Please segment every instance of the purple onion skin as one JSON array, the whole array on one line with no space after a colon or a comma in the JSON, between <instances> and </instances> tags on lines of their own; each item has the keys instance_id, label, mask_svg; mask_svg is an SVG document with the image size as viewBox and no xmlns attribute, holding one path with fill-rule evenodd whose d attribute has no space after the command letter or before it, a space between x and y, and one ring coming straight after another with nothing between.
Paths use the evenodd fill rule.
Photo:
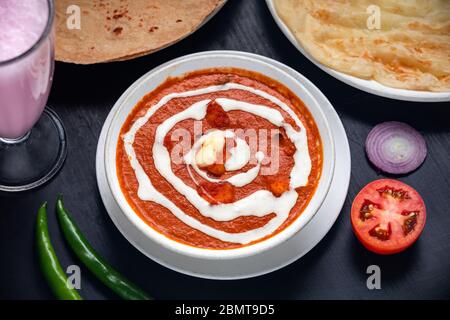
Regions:
<instances>
[{"instance_id":1,"label":"purple onion skin","mask_svg":"<svg viewBox=\"0 0 450 320\"><path fill-rule=\"evenodd\" d=\"M367 138L365 146L368 158L375 167L384 172L391 174L407 174L417 169L425 160L427 153L426 143L422 135L416 130L407 124L401 122L391 121L378 124L372 129Z\"/></svg>"}]
</instances>

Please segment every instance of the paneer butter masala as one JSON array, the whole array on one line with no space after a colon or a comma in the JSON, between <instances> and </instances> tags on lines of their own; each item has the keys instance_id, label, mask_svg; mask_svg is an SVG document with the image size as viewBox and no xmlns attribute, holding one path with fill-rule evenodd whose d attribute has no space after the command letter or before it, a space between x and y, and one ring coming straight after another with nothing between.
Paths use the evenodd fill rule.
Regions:
<instances>
[{"instance_id":1,"label":"paneer butter masala","mask_svg":"<svg viewBox=\"0 0 450 320\"><path fill-rule=\"evenodd\" d=\"M219 68L198 71L167 80L138 103L122 127L117 150L117 172L122 190L136 214L152 228L169 238L187 245L210 249L229 249L242 247L262 241L282 231L298 218L313 196L321 175L323 158L321 141L318 129L311 115L301 100L279 82L257 73L235 68Z\"/></svg>"}]
</instances>

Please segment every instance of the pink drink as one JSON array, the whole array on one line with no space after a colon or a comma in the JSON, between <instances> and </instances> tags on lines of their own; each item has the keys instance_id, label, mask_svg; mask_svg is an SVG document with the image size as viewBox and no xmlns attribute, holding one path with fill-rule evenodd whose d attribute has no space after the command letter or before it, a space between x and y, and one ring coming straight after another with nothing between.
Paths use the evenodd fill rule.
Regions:
<instances>
[{"instance_id":1,"label":"pink drink","mask_svg":"<svg viewBox=\"0 0 450 320\"><path fill-rule=\"evenodd\" d=\"M49 6L47 0L0 0L0 138L17 139L27 134L38 120L43 111L49 95L53 73L54 60L53 37L52 32L45 38L45 33L49 19Z\"/></svg>"}]
</instances>

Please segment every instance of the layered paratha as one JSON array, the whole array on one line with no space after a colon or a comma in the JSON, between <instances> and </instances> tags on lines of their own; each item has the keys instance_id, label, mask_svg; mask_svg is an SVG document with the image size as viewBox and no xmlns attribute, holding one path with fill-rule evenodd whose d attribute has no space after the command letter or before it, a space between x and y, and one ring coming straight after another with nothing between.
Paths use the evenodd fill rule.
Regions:
<instances>
[{"instance_id":1,"label":"layered paratha","mask_svg":"<svg viewBox=\"0 0 450 320\"><path fill-rule=\"evenodd\" d=\"M274 0L277 13L292 32L305 50L323 65L344 73L365 79L372 79L390 87L414 90L450 92L450 1L446 0Z\"/></svg>"}]
</instances>

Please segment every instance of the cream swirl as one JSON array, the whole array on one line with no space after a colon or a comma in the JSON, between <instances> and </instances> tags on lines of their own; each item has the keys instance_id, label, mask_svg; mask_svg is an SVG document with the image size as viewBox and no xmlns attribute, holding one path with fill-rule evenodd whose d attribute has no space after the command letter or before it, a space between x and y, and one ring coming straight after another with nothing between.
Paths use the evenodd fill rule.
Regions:
<instances>
[{"instance_id":1,"label":"cream swirl","mask_svg":"<svg viewBox=\"0 0 450 320\"><path fill-rule=\"evenodd\" d=\"M123 137L125 150L138 181L138 197L142 200L155 202L170 210L176 217L189 226L210 236L226 242L245 244L262 238L276 231L287 219L298 198L295 188L307 185L311 169L311 161L308 148L306 130L299 118L291 108L277 98L261 90L235 83L228 83L223 85L215 86L184 92L168 94L157 103L149 108L145 115L135 121L130 129ZM213 205L199 195L197 191L189 186L172 171L169 151L164 145L164 138L177 123L187 119L202 120L206 115L206 109L211 100L207 99L198 102L165 120L156 129L155 140L152 148L155 167L161 176L165 178L179 194L183 195L203 216L219 221L230 221L243 216L253 216L262 217L272 213L277 214L267 224L259 228L239 233L229 233L204 224L184 212L169 199L157 190L137 159L133 145L136 134L160 108L172 99L196 96L204 94L224 91L232 89L243 90L259 96L277 105L291 117L300 130L295 130L289 123L285 122L283 116L278 110L262 105L258 105L226 98L219 98L215 100L226 111L238 110L251 113L267 120L275 125L284 129L288 137L296 147L294 155L294 165L290 174L290 188L279 197L275 197L269 190L259 190L233 203ZM260 162L264 155L258 154L258 165L246 172L236 175L228 179L247 173L247 181L254 178L258 174Z\"/></svg>"}]
</instances>

